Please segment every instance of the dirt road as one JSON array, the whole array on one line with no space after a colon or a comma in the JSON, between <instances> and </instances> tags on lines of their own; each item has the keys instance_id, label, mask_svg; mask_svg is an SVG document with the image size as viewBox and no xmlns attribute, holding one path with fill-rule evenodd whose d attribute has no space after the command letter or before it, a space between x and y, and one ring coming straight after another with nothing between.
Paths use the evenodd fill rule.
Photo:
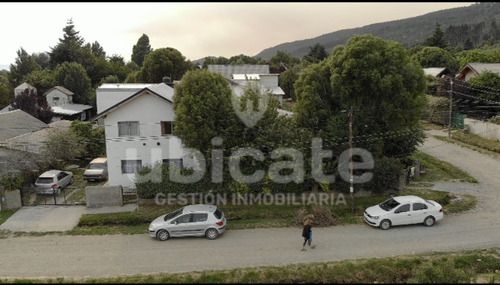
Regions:
<instances>
[{"instance_id":1,"label":"dirt road","mask_svg":"<svg viewBox=\"0 0 500 285\"><path fill-rule=\"evenodd\" d=\"M496 247L500 247L500 196L500 161L467 149L431 138L419 149L425 152L458 166L479 180L480 184L454 183L436 183L436 188L443 190L474 194L478 197L478 208L465 214L447 216L431 228L418 225L395 227L385 231L364 225L341 226L325 228L314 228L314 242L318 247L304 252L300 251L302 242L301 229L293 228L243 230L228 231L218 239L212 241L204 238L192 238L172 239L165 242L156 241L147 235L67 236L18 237L0 240L0 277L34 278L39 277L99 277L166 272L170 273L200 270L229 269L267 265L280 265L292 263L326 261L375 257L385 257L443 251Z\"/></svg>"}]
</instances>

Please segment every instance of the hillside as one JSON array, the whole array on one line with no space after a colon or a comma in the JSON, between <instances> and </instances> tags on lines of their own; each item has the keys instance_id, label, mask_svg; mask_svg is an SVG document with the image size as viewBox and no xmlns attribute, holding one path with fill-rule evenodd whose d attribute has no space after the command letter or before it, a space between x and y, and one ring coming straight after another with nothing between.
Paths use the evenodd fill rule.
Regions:
<instances>
[{"instance_id":1,"label":"hillside","mask_svg":"<svg viewBox=\"0 0 500 285\"><path fill-rule=\"evenodd\" d=\"M301 58L309 52L309 48L319 42L329 52L336 46L345 44L354 35L370 34L384 39L400 42L404 47L408 48L420 44L432 35L436 27L436 23L440 24L443 31L452 25L457 26L464 24L472 25L483 22L488 25L494 20L498 22L500 19L500 3L493 2L477 3L467 7L448 9L430 13L420 16L400 20L378 23L351 29L346 29L319 36L314 38L285 43L266 49L254 56L257 58L268 60L279 50L287 52L292 56Z\"/></svg>"}]
</instances>

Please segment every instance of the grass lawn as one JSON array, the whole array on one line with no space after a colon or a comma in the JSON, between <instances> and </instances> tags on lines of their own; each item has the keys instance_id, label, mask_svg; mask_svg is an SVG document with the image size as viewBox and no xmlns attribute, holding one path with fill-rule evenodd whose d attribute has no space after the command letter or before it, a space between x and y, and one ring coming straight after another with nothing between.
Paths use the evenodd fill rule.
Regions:
<instances>
[{"instance_id":1,"label":"grass lawn","mask_svg":"<svg viewBox=\"0 0 500 285\"><path fill-rule=\"evenodd\" d=\"M445 162L425 153L418 151L416 151L412 158L420 160L422 165L426 167L426 173L417 178L414 179L413 182L425 182L448 181L458 181L462 182L479 183L475 178L471 176L466 172L456 167L449 163Z\"/></svg>"},{"instance_id":2,"label":"grass lawn","mask_svg":"<svg viewBox=\"0 0 500 285\"><path fill-rule=\"evenodd\" d=\"M3 211L0 211L0 226L3 223L17 211L15 210L7 210Z\"/></svg>"}]
</instances>

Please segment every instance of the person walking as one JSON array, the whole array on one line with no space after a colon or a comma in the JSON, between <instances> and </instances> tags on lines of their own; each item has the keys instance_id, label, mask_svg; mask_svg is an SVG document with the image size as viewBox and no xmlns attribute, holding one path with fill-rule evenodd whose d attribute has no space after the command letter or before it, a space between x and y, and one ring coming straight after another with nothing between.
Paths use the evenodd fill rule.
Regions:
<instances>
[{"instance_id":1,"label":"person walking","mask_svg":"<svg viewBox=\"0 0 500 285\"><path fill-rule=\"evenodd\" d=\"M301 251L305 251L306 250L305 248L306 242L311 248L312 249L316 248L314 247L316 246L312 245L312 228L311 223L312 223L311 219L307 219L304 223L302 234L303 239L304 237L303 247L301 250Z\"/></svg>"}]
</instances>

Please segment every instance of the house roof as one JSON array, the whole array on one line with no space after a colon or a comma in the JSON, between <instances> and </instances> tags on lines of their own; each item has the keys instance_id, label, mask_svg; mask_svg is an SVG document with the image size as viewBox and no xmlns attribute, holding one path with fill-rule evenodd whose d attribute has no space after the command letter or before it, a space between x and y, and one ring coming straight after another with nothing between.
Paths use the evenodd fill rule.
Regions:
<instances>
[{"instance_id":1,"label":"house roof","mask_svg":"<svg viewBox=\"0 0 500 285\"><path fill-rule=\"evenodd\" d=\"M98 119L124 105L135 99L143 94L148 93L157 96L162 99L166 100L168 102L173 103L174 89L166 84L164 83L158 83L160 84L150 85L140 90L123 100L119 102L98 114L89 120L94 121Z\"/></svg>"},{"instance_id":2,"label":"house roof","mask_svg":"<svg viewBox=\"0 0 500 285\"><path fill-rule=\"evenodd\" d=\"M7 148L17 150L24 151L32 153L40 153L41 148L45 143L51 134L58 130L66 130L70 128L72 121L66 120L61 120L49 124L48 127L29 133L25 133L2 142Z\"/></svg>"},{"instance_id":3,"label":"house roof","mask_svg":"<svg viewBox=\"0 0 500 285\"><path fill-rule=\"evenodd\" d=\"M207 67L209 71L214 72L220 72L224 77L228 78L232 78L233 74L268 74L270 73L269 69L269 65L250 65L246 64L244 65L208 65Z\"/></svg>"},{"instance_id":4,"label":"house roof","mask_svg":"<svg viewBox=\"0 0 500 285\"><path fill-rule=\"evenodd\" d=\"M493 72L500 73L500 63L469 63L458 73L462 73L462 71L467 69L468 68L470 69L478 75L481 75L483 72L488 71Z\"/></svg>"},{"instance_id":5,"label":"house roof","mask_svg":"<svg viewBox=\"0 0 500 285\"><path fill-rule=\"evenodd\" d=\"M19 109L3 113L0 113L0 142L27 133L31 133L48 127L48 125L27 113Z\"/></svg>"},{"instance_id":6,"label":"house roof","mask_svg":"<svg viewBox=\"0 0 500 285\"><path fill-rule=\"evenodd\" d=\"M20 86L15 87L14 92L15 95L17 95L24 91L26 89L31 89L35 90L37 89L26 82L23 83L19 85Z\"/></svg>"},{"instance_id":7,"label":"house roof","mask_svg":"<svg viewBox=\"0 0 500 285\"><path fill-rule=\"evenodd\" d=\"M449 73L449 72L448 68L444 67L432 67L428 68L423 68L424 74L426 75L430 75L436 77L440 77L445 74Z\"/></svg>"},{"instance_id":8,"label":"house roof","mask_svg":"<svg viewBox=\"0 0 500 285\"><path fill-rule=\"evenodd\" d=\"M54 90L58 90L63 93L69 96L71 96L75 94L71 91L62 86L56 86L52 88L45 92L44 96L45 96L50 93L50 92Z\"/></svg>"},{"instance_id":9,"label":"house roof","mask_svg":"<svg viewBox=\"0 0 500 285\"><path fill-rule=\"evenodd\" d=\"M64 105L57 106L53 106L51 107L53 112L57 114L68 115L73 115L78 114L84 111L92 108L93 107L89 105L79 104L62 104Z\"/></svg>"}]
</instances>

